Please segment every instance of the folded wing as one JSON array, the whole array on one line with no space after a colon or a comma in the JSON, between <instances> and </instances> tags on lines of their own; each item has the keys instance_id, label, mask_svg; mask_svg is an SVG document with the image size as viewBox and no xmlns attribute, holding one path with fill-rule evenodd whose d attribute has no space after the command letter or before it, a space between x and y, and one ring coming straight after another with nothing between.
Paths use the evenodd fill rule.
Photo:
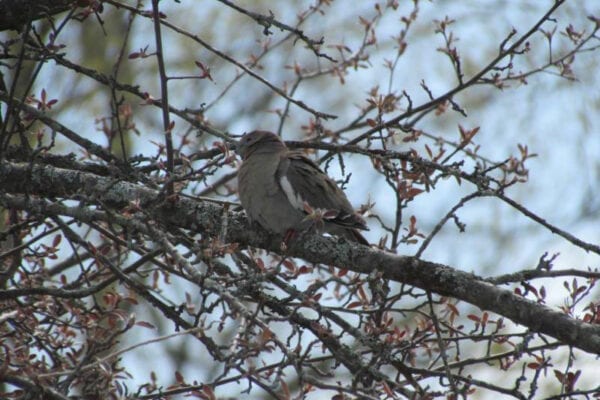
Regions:
<instances>
[{"instance_id":1,"label":"folded wing","mask_svg":"<svg viewBox=\"0 0 600 400\"><path fill-rule=\"evenodd\" d=\"M299 152L290 151L283 155L277 173L276 178L291 204L299 210L304 210L304 201L312 208L338 212L338 214L329 221L338 225L353 228L368 230L365 221L355 213L344 193L316 164Z\"/></svg>"}]
</instances>

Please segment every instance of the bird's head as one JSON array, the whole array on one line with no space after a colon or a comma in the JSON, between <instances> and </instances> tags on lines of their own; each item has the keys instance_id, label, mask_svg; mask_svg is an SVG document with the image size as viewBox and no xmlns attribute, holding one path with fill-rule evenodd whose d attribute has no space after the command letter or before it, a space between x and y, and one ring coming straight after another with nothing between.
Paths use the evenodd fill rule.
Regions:
<instances>
[{"instance_id":1,"label":"bird's head","mask_svg":"<svg viewBox=\"0 0 600 400\"><path fill-rule=\"evenodd\" d=\"M286 147L283 141L273 132L257 130L246 134L236 143L236 153L240 155L243 160L247 159L251 154L275 152L284 150Z\"/></svg>"}]
</instances>

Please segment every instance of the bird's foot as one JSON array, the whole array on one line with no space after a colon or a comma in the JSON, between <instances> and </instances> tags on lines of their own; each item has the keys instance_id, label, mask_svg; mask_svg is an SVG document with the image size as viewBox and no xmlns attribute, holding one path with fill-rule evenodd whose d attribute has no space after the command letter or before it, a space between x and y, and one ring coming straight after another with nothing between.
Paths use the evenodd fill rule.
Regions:
<instances>
[{"instance_id":1,"label":"bird's foot","mask_svg":"<svg viewBox=\"0 0 600 400\"><path fill-rule=\"evenodd\" d=\"M281 244L281 249L283 250L287 250L287 249L292 242L298 237L298 232L294 229L288 229L285 234L283 238L283 240Z\"/></svg>"}]
</instances>

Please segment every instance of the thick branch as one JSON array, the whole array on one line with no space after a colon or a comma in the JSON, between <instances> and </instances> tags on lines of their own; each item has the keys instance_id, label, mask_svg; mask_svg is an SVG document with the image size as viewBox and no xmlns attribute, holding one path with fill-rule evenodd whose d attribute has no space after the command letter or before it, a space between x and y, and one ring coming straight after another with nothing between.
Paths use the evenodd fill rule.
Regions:
<instances>
[{"instance_id":1,"label":"thick branch","mask_svg":"<svg viewBox=\"0 0 600 400\"><path fill-rule=\"evenodd\" d=\"M28 22L63 12L71 8L75 0L0 0L0 31L10 30L9 29L19 30Z\"/></svg>"},{"instance_id":2,"label":"thick branch","mask_svg":"<svg viewBox=\"0 0 600 400\"><path fill-rule=\"evenodd\" d=\"M600 354L600 326L584 323L569 316L494 286L479 277L450 267L405 256L400 256L344 241L338 241L314 235L296 241L286 255L305 259L310 262L333 265L362 273L370 273L374 270L380 270L384 278L408 284L446 296L450 296L504 316L536 332L549 335L575 347L591 353ZM196 201L182 197L175 202L162 202L158 192L137 185L87 173L46 166L4 162L0 166L0 187L5 193L34 195L49 198L54 197L83 198L118 209L138 199L141 207L160 223L178 226L195 231L211 237L221 237L228 241L266 249L280 254L281 238L269 235L256 227L249 227L243 213L230 212L215 204ZM110 213L83 213L80 206L71 208L59 205L40 207L40 202L22 197L0 196L0 205L36 211L48 215L69 215L78 217L84 223L87 215L111 217ZM228 218L227 232L222 232L224 217Z\"/></svg>"}]
</instances>

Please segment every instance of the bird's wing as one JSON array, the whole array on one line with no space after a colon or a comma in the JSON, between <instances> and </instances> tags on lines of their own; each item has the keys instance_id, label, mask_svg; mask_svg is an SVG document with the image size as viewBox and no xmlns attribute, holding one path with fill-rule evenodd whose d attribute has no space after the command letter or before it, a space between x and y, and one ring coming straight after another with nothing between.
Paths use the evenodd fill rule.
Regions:
<instances>
[{"instance_id":1,"label":"bird's wing","mask_svg":"<svg viewBox=\"0 0 600 400\"><path fill-rule=\"evenodd\" d=\"M296 208L303 211L305 202L313 209L333 210L339 213L330 221L340 225L362 229L368 229L363 219L355 213L344 193L316 164L299 152L291 151L283 154L276 175L277 180L289 201Z\"/></svg>"}]
</instances>

